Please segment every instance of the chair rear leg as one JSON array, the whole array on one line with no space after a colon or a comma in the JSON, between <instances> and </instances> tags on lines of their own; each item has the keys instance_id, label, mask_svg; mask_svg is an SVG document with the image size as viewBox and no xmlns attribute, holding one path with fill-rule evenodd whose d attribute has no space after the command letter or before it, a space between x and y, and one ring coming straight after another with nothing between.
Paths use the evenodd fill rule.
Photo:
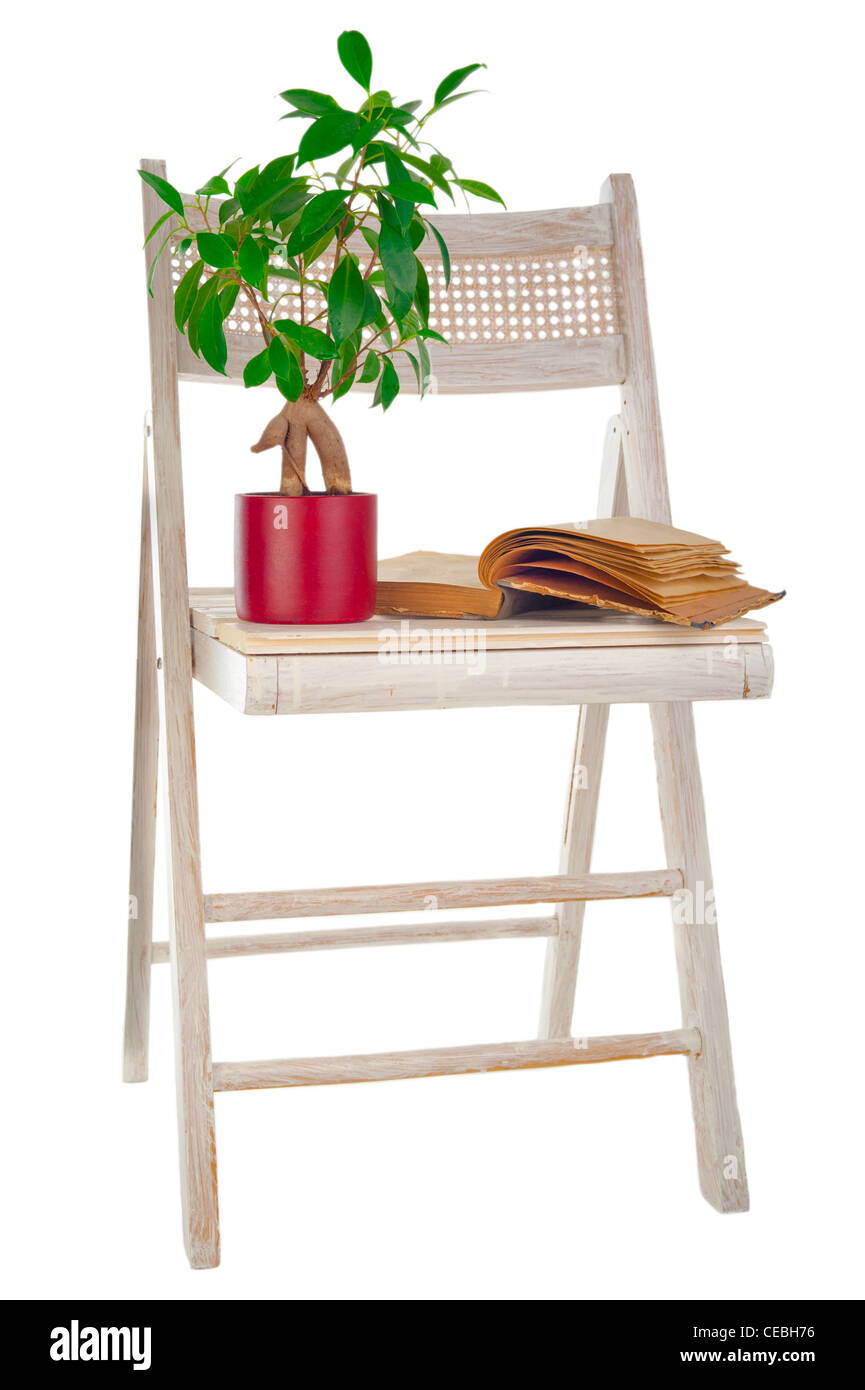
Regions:
<instances>
[{"instance_id":1,"label":"chair rear leg","mask_svg":"<svg viewBox=\"0 0 865 1390\"><path fill-rule=\"evenodd\" d=\"M698 1029L703 1040L700 1053L688 1058L700 1185L708 1202L720 1212L746 1211L749 1203L742 1134L737 1105L727 1011L716 922L703 797L697 756L692 705L679 702L651 706L660 802L668 866L682 869L685 887L673 900L674 934L684 1026Z\"/></svg>"},{"instance_id":2,"label":"chair rear leg","mask_svg":"<svg viewBox=\"0 0 865 1390\"><path fill-rule=\"evenodd\" d=\"M162 812L168 827L169 935L174 1027L174 1046L183 1232L187 1256L192 1268L211 1268L219 1264L220 1250L212 1062L203 893L201 875L190 645L188 633L188 599L184 575L172 574L171 561L162 574L163 541L160 534L160 565L154 569L154 586L161 599L161 622L157 613L157 644L162 653L157 679ZM166 601L166 579L178 588Z\"/></svg>"},{"instance_id":3,"label":"chair rear leg","mask_svg":"<svg viewBox=\"0 0 865 1390\"><path fill-rule=\"evenodd\" d=\"M609 712L607 704L580 705L559 872L570 876L589 872ZM539 1031L540 1038L566 1038L570 1036L585 907L585 902L570 902L558 905L559 932L547 941Z\"/></svg>"},{"instance_id":4,"label":"chair rear leg","mask_svg":"<svg viewBox=\"0 0 865 1390\"><path fill-rule=\"evenodd\" d=\"M123 1081L136 1082L147 1080L151 974L151 959L158 753L158 703L149 492L145 449L142 511L133 776L126 995L123 1058Z\"/></svg>"},{"instance_id":5,"label":"chair rear leg","mask_svg":"<svg viewBox=\"0 0 865 1390\"><path fill-rule=\"evenodd\" d=\"M565 875L589 872L609 712L609 705L580 706L559 870ZM547 942L539 1031L540 1038L570 1037L583 924L586 903L572 902L558 906L559 934ZM622 420L615 414L608 422L603 446L597 515L601 517L625 515L629 512L624 465Z\"/></svg>"}]
</instances>

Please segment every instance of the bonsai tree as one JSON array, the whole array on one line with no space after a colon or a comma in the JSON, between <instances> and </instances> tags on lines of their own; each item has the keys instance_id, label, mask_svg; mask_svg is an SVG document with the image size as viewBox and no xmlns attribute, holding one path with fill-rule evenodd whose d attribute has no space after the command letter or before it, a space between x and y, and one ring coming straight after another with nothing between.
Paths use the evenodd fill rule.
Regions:
<instances>
[{"instance_id":1,"label":"bonsai tree","mask_svg":"<svg viewBox=\"0 0 865 1390\"><path fill-rule=\"evenodd\" d=\"M401 352L411 361L422 398L430 379L428 340L447 341L429 326L429 280L416 252L428 232L436 242L447 284L451 273L447 245L427 216L440 194L454 203L456 195L470 195L504 204L498 193L484 182L458 177L451 160L426 138L428 121L444 107L476 93L457 89L484 64L473 63L450 72L439 84L427 109L421 101L398 102L388 90L372 89L372 51L362 33L347 30L336 44L343 68L365 93L355 111L328 94L294 87L280 94L292 109L283 119L309 121L294 152L246 170L230 185L227 168L201 185L190 204L164 178L138 171L169 208L148 231L148 241L172 218L149 273L167 246L182 257L194 246L197 256L176 286L174 305L177 328L215 371L225 373L228 352L223 324L242 295L251 309L264 347L243 368L244 385L254 388L273 378L286 403L266 427L252 452L280 446L282 454L280 493L297 496L307 493L306 462L308 440L315 445L328 493L351 493L349 463L341 434L320 402L345 395L357 383L376 383L374 403L386 411L400 390L394 359ZM332 172L321 165L332 158L339 161Z\"/></svg>"}]
</instances>

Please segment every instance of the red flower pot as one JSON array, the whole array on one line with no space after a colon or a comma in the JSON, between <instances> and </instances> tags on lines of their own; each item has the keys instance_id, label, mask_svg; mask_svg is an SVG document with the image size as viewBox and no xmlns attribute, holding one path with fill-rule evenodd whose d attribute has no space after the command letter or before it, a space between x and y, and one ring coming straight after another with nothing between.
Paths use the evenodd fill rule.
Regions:
<instances>
[{"instance_id":1,"label":"red flower pot","mask_svg":"<svg viewBox=\"0 0 865 1390\"><path fill-rule=\"evenodd\" d=\"M251 622L278 624L314 624L360 622L372 617L375 609L377 556L376 548L377 496L370 494L331 495L319 493L296 497L267 493L235 496L235 600L238 617Z\"/></svg>"}]
</instances>

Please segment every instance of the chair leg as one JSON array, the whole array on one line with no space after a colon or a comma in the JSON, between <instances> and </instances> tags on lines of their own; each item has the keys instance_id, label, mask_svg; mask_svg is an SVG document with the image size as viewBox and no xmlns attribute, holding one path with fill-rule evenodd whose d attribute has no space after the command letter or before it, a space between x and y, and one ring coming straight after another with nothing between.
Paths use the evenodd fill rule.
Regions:
<instances>
[{"instance_id":1,"label":"chair leg","mask_svg":"<svg viewBox=\"0 0 865 1390\"><path fill-rule=\"evenodd\" d=\"M205 948L203 899L194 869L174 861L171 872L170 958L174 1019L176 1095L177 1103L182 1217L186 1252L192 1268L210 1268L219 1265L220 1250L212 1064ZM175 799L184 800L182 789Z\"/></svg>"},{"instance_id":2,"label":"chair leg","mask_svg":"<svg viewBox=\"0 0 865 1390\"><path fill-rule=\"evenodd\" d=\"M684 1026L698 1029L702 1038L702 1051L688 1059L700 1184L704 1197L720 1212L746 1211L749 1203L742 1136L736 1098L727 1011L717 932L703 797L696 747L692 705L685 703L652 704L651 708L660 802L668 866L682 869L685 887L673 900L674 934Z\"/></svg>"},{"instance_id":3,"label":"chair leg","mask_svg":"<svg viewBox=\"0 0 865 1390\"><path fill-rule=\"evenodd\" d=\"M562 848L560 873L575 875L589 872L609 712L606 703L580 706ZM570 1036L585 907L585 902L569 902L558 906L559 933L547 941L539 1031L539 1036L544 1039L565 1038Z\"/></svg>"},{"instance_id":4,"label":"chair leg","mask_svg":"<svg viewBox=\"0 0 865 1390\"><path fill-rule=\"evenodd\" d=\"M158 706L155 628L147 458L145 451L141 535L137 665L136 685L126 995L123 1059L123 1081L132 1082L146 1081L148 1074L148 1047L151 977L151 957L158 751Z\"/></svg>"},{"instance_id":5,"label":"chair leg","mask_svg":"<svg viewBox=\"0 0 865 1390\"><path fill-rule=\"evenodd\" d=\"M173 1003L176 1089L183 1230L186 1253L193 1269L218 1266L220 1250L212 1067L203 893L201 874L188 597L184 554L176 539L183 531L179 472L172 474L169 465L177 445L175 412L154 413L156 492L150 503L150 535L156 538L157 563L153 564L152 589L154 594L158 721L159 771L161 814L168 829L169 951Z\"/></svg>"},{"instance_id":6,"label":"chair leg","mask_svg":"<svg viewBox=\"0 0 865 1390\"><path fill-rule=\"evenodd\" d=\"M609 712L609 705L580 706L560 863L563 875L589 872ZM572 902L558 906L559 934L547 942L539 1030L540 1039L570 1037L585 904ZM603 446L597 516L602 517L628 514L628 504L624 465L622 420L617 414L608 421Z\"/></svg>"},{"instance_id":7,"label":"chair leg","mask_svg":"<svg viewBox=\"0 0 865 1390\"><path fill-rule=\"evenodd\" d=\"M193 1268L210 1268L219 1264L219 1231L212 1064L203 894L201 877L191 676L181 668L189 649L176 647L170 658L166 630L163 624L164 662L158 678L161 802L169 830L169 936L174 1025L176 1090L183 1227L186 1253Z\"/></svg>"}]
</instances>

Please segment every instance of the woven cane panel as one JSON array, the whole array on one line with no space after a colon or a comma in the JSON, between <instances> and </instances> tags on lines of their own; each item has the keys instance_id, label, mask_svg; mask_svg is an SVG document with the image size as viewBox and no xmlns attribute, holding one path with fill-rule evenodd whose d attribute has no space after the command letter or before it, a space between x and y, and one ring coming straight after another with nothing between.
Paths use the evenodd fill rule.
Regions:
<instances>
[{"instance_id":1,"label":"woven cane panel","mask_svg":"<svg viewBox=\"0 0 865 1390\"><path fill-rule=\"evenodd\" d=\"M451 342L468 344L528 342L570 338L583 339L620 333L612 249L608 247L588 247L570 257L505 259L452 257L450 286L446 288L439 258L422 256L430 284L430 326ZM254 310L241 296L224 326L229 334L255 334L258 328ZM271 307L278 303L277 317L300 319L292 293L279 297L288 282L274 277L270 281ZM305 291L307 324L318 318L318 327L325 327L325 301L317 291ZM172 258L172 275L175 285L196 256L192 249L182 258ZM325 258L312 266L312 277L329 275L333 263ZM365 329L364 337L372 336L372 329Z\"/></svg>"}]
</instances>

